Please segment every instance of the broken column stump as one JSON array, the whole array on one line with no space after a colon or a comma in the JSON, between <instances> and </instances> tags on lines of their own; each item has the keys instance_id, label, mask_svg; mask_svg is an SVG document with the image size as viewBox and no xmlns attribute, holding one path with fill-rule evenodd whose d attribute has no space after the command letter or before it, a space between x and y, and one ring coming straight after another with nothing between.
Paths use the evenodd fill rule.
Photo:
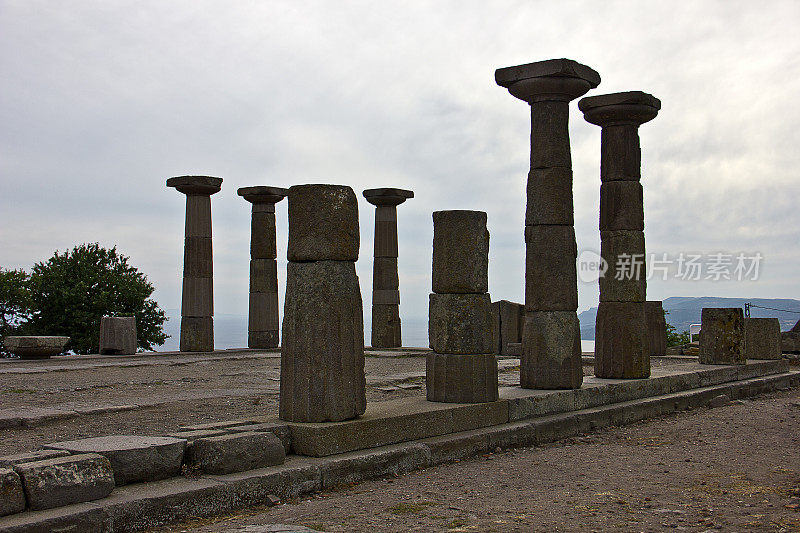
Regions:
<instances>
[{"instance_id":1,"label":"broken column stump","mask_svg":"<svg viewBox=\"0 0 800 533\"><path fill-rule=\"evenodd\" d=\"M489 234L486 227L487 213L474 211L439 211L433 213L434 230L432 280L433 292L429 300L429 340L433 353L428 354L426 360L426 387L428 401L456 403L475 403L498 400L497 360L493 354L495 350L494 323L491 300L488 291L488 264Z\"/></svg>"},{"instance_id":2,"label":"broken column stump","mask_svg":"<svg viewBox=\"0 0 800 533\"><path fill-rule=\"evenodd\" d=\"M782 358L781 340L780 323L778 318L744 318L745 336L745 359L760 359L773 360Z\"/></svg>"},{"instance_id":3,"label":"broken column stump","mask_svg":"<svg viewBox=\"0 0 800 533\"><path fill-rule=\"evenodd\" d=\"M331 422L347 420L363 414L366 408L364 362L364 337L361 293L355 267L359 249L358 207L355 195L350 187L335 185L300 185L289 188L288 201L289 231L287 281L282 334L280 400L279 415L281 419L296 422Z\"/></svg>"},{"instance_id":4,"label":"broken column stump","mask_svg":"<svg viewBox=\"0 0 800 533\"><path fill-rule=\"evenodd\" d=\"M703 308L701 314L701 325L699 353L700 364L722 364L726 365L741 364L746 364L744 344L745 344L744 329L744 316L741 308Z\"/></svg>"},{"instance_id":5,"label":"broken column stump","mask_svg":"<svg viewBox=\"0 0 800 533\"><path fill-rule=\"evenodd\" d=\"M398 243L397 232L397 205L414 196L413 191L393 188L365 189L363 194L367 201L376 206L375 223L373 275L371 345L374 348L390 348L402 346L401 333L401 324L399 312Z\"/></svg>"},{"instance_id":6,"label":"broken column stump","mask_svg":"<svg viewBox=\"0 0 800 533\"><path fill-rule=\"evenodd\" d=\"M649 340L650 350L650 356L666 356L667 340L666 321L661 301L645 301L645 315L647 334Z\"/></svg>"},{"instance_id":7,"label":"broken column stump","mask_svg":"<svg viewBox=\"0 0 800 533\"><path fill-rule=\"evenodd\" d=\"M99 353L102 355L126 355L135 354L137 347L137 338L135 317L117 317L103 316L101 320L99 340Z\"/></svg>"},{"instance_id":8,"label":"broken column stump","mask_svg":"<svg viewBox=\"0 0 800 533\"><path fill-rule=\"evenodd\" d=\"M181 314L180 351L199 352L214 351L213 316L213 281L212 248L211 195L220 191L222 178L203 176L181 176L167 179L167 186L175 188L186 196L184 267Z\"/></svg>"},{"instance_id":9,"label":"broken column stump","mask_svg":"<svg viewBox=\"0 0 800 533\"><path fill-rule=\"evenodd\" d=\"M250 271L248 329L248 347L264 349L279 347L279 325L275 204L283 199L288 193L287 189L277 187L255 186L237 189L238 194L252 204L250 254Z\"/></svg>"},{"instance_id":10,"label":"broken column stump","mask_svg":"<svg viewBox=\"0 0 800 533\"><path fill-rule=\"evenodd\" d=\"M498 69L495 74L496 83L508 89L509 93L529 104L531 112L530 165L527 182L527 200L525 224L526 258L525 285L525 321L523 329L520 375L522 388L545 389L579 389L583 379L580 343L580 328L577 316L577 248L575 239L570 142L568 130L569 103L600 84L600 75L589 67L568 59L552 59L522 65ZM539 332L534 328L549 325L556 329Z\"/></svg>"},{"instance_id":11,"label":"broken column stump","mask_svg":"<svg viewBox=\"0 0 800 533\"><path fill-rule=\"evenodd\" d=\"M495 347L495 353L502 355L512 355L519 356L519 351L515 350L516 346L509 347L509 345L516 345L521 343L525 313L523 304L516 303L505 300L502 300L492 303L496 346Z\"/></svg>"},{"instance_id":12,"label":"broken column stump","mask_svg":"<svg viewBox=\"0 0 800 533\"><path fill-rule=\"evenodd\" d=\"M640 181L641 156L638 129L640 125L655 118L660 108L660 100L639 90L583 98L578 105L588 122L601 126L601 169L600 210L601 255L609 269L599 280L600 293L595 332L595 376L603 378L632 379L647 378L650 374L650 357L652 350L645 310L646 292L645 239L644 233L643 190ZM661 351L660 344L655 350Z\"/></svg>"}]
</instances>

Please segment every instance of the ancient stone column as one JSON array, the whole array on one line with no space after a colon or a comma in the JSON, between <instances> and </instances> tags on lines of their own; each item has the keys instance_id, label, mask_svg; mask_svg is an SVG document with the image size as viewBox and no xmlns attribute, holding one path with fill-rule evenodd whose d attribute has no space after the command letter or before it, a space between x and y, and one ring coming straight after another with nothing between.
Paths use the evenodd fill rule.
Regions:
<instances>
[{"instance_id":1,"label":"ancient stone column","mask_svg":"<svg viewBox=\"0 0 800 533\"><path fill-rule=\"evenodd\" d=\"M701 364L720 364L725 365L746 364L745 353L745 346L744 316L741 308L703 308L701 314L701 325L699 353L699 360Z\"/></svg>"},{"instance_id":2,"label":"ancient stone column","mask_svg":"<svg viewBox=\"0 0 800 533\"><path fill-rule=\"evenodd\" d=\"M601 255L608 265L607 273L599 279L600 294L595 333L595 376L605 378L645 378L650 376L650 343L648 338L645 308L646 294L646 278L643 200L643 190L640 181L640 166L641 156L638 131L640 125L655 118L660 108L660 100L646 93L635 91L583 98L578 105L588 122L601 126L601 172L600 211Z\"/></svg>"},{"instance_id":3,"label":"ancient stone column","mask_svg":"<svg viewBox=\"0 0 800 533\"><path fill-rule=\"evenodd\" d=\"M289 188L288 215L289 226L287 282L282 333L280 398L279 415L281 419L298 422L329 422L347 420L363 414L366 408L364 362L364 337L361 293L355 267L360 245L357 200L351 187L335 185L300 185Z\"/></svg>"},{"instance_id":4,"label":"ancient stone column","mask_svg":"<svg viewBox=\"0 0 800 533\"><path fill-rule=\"evenodd\" d=\"M498 400L497 360L493 354L495 350L494 325L491 300L488 292L488 264L489 234L486 227L487 213L474 211L439 211L433 213L434 229L432 279L432 292L429 299L429 342L433 352L426 356L426 379L427 397L429 401L457 403L474 403Z\"/></svg>"},{"instance_id":5,"label":"ancient stone column","mask_svg":"<svg viewBox=\"0 0 800 533\"><path fill-rule=\"evenodd\" d=\"M397 236L397 206L415 195L412 191L392 188L363 190L363 194L367 201L376 206L374 248L371 344L373 348L384 348L401 347L401 323L399 313L398 241Z\"/></svg>"},{"instance_id":6,"label":"ancient stone column","mask_svg":"<svg viewBox=\"0 0 800 533\"><path fill-rule=\"evenodd\" d=\"M212 264L211 195L220 191L222 178L203 176L181 176L168 179L167 186L175 188L186 195L185 243L181 317L180 350L193 352L214 351L213 319L213 275Z\"/></svg>"},{"instance_id":7,"label":"ancient stone column","mask_svg":"<svg viewBox=\"0 0 800 533\"><path fill-rule=\"evenodd\" d=\"M523 329L521 364L521 386L525 388L548 389L563 389L580 388L583 379L580 338L580 327L576 312L578 306L576 261L577 251L574 228L571 157L568 128L569 102L600 84L600 75L591 68L568 59L553 59L522 65L498 69L495 74L496 82L509 90L512 95L527 102L531 107L530 168L527 183L527 201L525 225L526 257L525 288L525 321Z\"/></svg>"},{"instance_id":8,"label":"ancient stone column","mask_svg":"<svg viewBox=\"0 0 800 533\"><path fill-rule=\"evenodd\" d=\"M647 333L650 349L649 356L662 356L666 355L667 342L666 323L662 303L661 301L645 301L645 316Z\"/></svg>"},{"instance_id":9,"label":"ancient stone column","mask_svg":"<svg viewBox=\"0 0 800 533\"><path fill-rule=\"evenodd\" d=\"M249 299L248 348L276 348L279 344L279 325L275 204L283 199L288 194L288 190L283 188L262 186L239 188L237 193L252 205L250 256L250 280Z\"/></svg>"}]
</instances>

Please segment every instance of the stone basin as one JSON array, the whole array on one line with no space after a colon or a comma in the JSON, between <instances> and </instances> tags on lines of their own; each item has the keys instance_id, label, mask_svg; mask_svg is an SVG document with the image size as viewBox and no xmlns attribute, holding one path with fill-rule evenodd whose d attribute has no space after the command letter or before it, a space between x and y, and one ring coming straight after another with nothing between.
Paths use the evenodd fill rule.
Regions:
<instances>
[{"instance_id":1,"label":"stone basin","mask_svg":"<svg viewBox=\"0 0 800 533\"><path fill-rule=\"evenodd\" d=\"M67 336L9 336L4 338L4 346L7 351L23 359L44 359L62 353L70 338Z\"/></svg>"}]
</instances>

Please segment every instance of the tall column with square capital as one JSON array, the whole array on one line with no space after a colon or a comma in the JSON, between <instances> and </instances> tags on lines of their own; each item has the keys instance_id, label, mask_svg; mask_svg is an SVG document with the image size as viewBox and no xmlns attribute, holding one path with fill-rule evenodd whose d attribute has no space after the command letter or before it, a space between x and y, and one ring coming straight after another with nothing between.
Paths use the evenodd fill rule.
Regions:
<instances>
[{"instance_id":1,"label":"tall column with square capital","mask_svg":"<svg viewBox=\"0 0 800 533\"><path fill-rule=\"evenodd\" d=\"M393 188L365 189L363 194L367 201L376 206L374 246L371 343L372 348L386 348L401 347L401 323L399 313L398 239L397 232L397 205L414 196L413 191Z\"/></svg>"},{"instance_id":2,"label":"tall column with square capital","mask_svg":"<svg viewBox=\"0 0 800 533\"><path fill-rule=\"evenodd\" d=\"M569 103L600 84L600 75L589 67L568 59L552 59L522 65L498 69L495 74L496 82L507 89L514 96L527 102L531 111L530 166L527 181L527 200L525 224L526 259L525 282L525 319L523 329L520 380L522 388L545 389L567 389L580 388L583 379L580 340L580 328L577 316L577 248L574 229L571 156L568 126Z\"/></svg>"},{"instance_id":3,"label":"tall column with square capital","mask_svg":"<svg viewBox=\"0 0 800 533\"><path fill-rule=\"evenodd\" d=\"M251 253L250 268L248 335L248 348L276 348L279 344L279 325L275 204L283 199L288 193L287 189L277 187L255 186L238 189L238 194L252 204L251 232L250 255Z\"/></svg>"},{"instance_id":4,"label":"tall column with square capital","mask_svg":"<svg viewBox=\"0 0 800 533\"><path fill-rule=\"evenodd\" d=\"M220 191L222 179L217 177L203 176L180 176L167 179L167 186L175 188L186 196L184 267L181 314L180 351L199 352L214 351L213 316L213 286L211 204L210 196Z\"/></svg>"},{"instance_id":5,"label":"tall column with square capital","mask_svg":"<svg viewBox=\"0 0 800 533\"><path fill-rule=\"evenodd\" d=\"M638 130L640 125L655 118L660 108L660 100L639 90L583 98L578 105L588 122L601 126L601 168L600 213L601 255L608 266L606 273L599 280L600 295L595 330L595 376L604 378L635 379L650 377L651 340L648 336L644 221L643 208L643 190L640 180L641 155Z\"/></svg>"}]
</instances>

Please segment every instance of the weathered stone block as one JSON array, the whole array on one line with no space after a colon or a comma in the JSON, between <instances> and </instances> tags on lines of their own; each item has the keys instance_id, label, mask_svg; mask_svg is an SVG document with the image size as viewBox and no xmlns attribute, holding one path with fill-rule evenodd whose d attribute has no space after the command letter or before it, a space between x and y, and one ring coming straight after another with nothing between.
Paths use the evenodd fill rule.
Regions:
<instances>
[{"instance_id":1,"label":"weathered stone block","mask_svg":"<svg viewBox=\"0 0 800 533\"><path fill-rule=\"evenodd\" d=\"M350 261L320 261L307 263L289 263L283 325L283 339L281 363L280 419L300 422L320 422L345 420L362 414L366 408L364 362L364 342L362 301L354 263Z\"/></svg>"},{"instance_id":2,"label":"weathered stone block","mask_svg":"<svg viewBox=\"0 0 800 533\"><path fill-rule=\"evenodd\" d=\"M212 234L211 209L211 200L209 195L201 195L189 194L186 198L185 233L185 238L198 237L204 237L211 238Z\"/></svg>"},{"instance_id":3,"label":"weathered stone block","mask_svg":"<svg viewBox=\"0 0 800 533\"><path fill-rule=\"evenodd\" d=\"M399 290L395 289L381 289L379 290L373 290L372 299L373 304L378 305L400 305L400 297Z\"/></svg>"},{"instance_id":4,"label":"weathered stone block","mask_svg":"<svg viewBox=\"0 0 800 533\"><path fill-rule=\"evenodd\" d=\"M99 454L107 458L113 468L115 484L119 486L131 483L163 479L179 475L186 445L186 440L167 437L158 437L114 435L48 444L46 448L66 450L74 454Z\"/></svg>"},{"instance_id":5,"label":"weathered stone block","mask_svg":"<svg viewBox=\"0 0 800 533\"><path fill-rule=\"evenodd\" d=\"M21 512L25 509L25 497L21 480L18 474L10 468L0 468L0 516Z\"/></svg>"},{"instance_id":6,"label":"weathered stone block","mask_svg":"<svg viewBox=\"0 0 800 533\"><path fill-rule=\"evenodd\" d=\"M600 220L599 227L600 231L627 230L633 230L644 231L643 198L643 187L638 181L608 181L601 184L600 199Z\"/></svg>"},{"instance_id":7,"label":"weathered stone block","mask_svg":"<svg viewBox=\"0 0 800 533\"><path fill-rule=\"evenodd\" d=\"M434 232L433 247L432 288L433 292L442 294L461 293L484 293L488 291L488 266L489 234L486 228L487 216L485 212L458 210L451 211L438 211L433 213Z\"/></svg>"},{"instance_id":8,"label":"weathered stone block","mask_svg":"<svg viewBox=\"0 0 800 533\"><path fill-rule=\"evenodd\" d=\"M397 257L375 257L373 267L373 290L388 289L398 289L399 285Z\"/></svg>"},{"instance_id":9,"label":"weathered stone block","mask_svg":"<svg viewBox=\"0 0 800 533\"><path fill-rule=\"evenodd\" d=\"M526 247L526 284L525 307L526 311L576 311L578 306L577 283L577 271L576 267L577 251L574 228L570 226L525 226Z\"/></svg>"},{"instance_id":10,"label":"weathered stone block","mask_svg":"<svg viewBox=\"0 0 800 533\"><path fill-rule=\"evenodd\" d=\"M666 321L661 301L645 301L645 314L647 326L647 332L650 345L650 356L662 356L666 355L667 342Z\"/></svg>"},{"instance_id":11,"label":"weathered stone block","mask_svg":"<svg viewBox=\"0 0 800 533\"><path fill-rule=\"evenodd\" d=\"M781 344L781 340L780 323L778 318L744 318L745 334L745 359L781 359L782 355Z\"/></svg>"},{"instance_id":12,"label":"weathered stone block","mask_svg":"<svg viewBox=\"0 0 800 533\"><path fill-rule=\"evenodd\" d=\"M208 352L214 350L213 318L209 316L203 317L182 316L181 321L180 346L180 351L193 352Z\"/></svg>"},{"instance_id":13,"label":"weathered stone block","mask_svg":"<svg viewBox=\"0 0 800 533\"><path fill-rule=\"evenodd\" d=\"M315 184L293 186L289 189L288 204L289 232L288 243L288 261L321 261L325 260L354 261L358 259L359 245L358 205L353 191L349 186Z\"/></svg>"},{"instance_id":14,"label":"weathered stone block","mask_svg":"<svg viewBox=\"0 0 800 533\"><path fill-rule=\"evenodd\" d=\"M531 130L530 141L531 145L530 162L530 169L557 167L571 168L571 156L568 127L569 111L568 101L558 101L553 100L536 102L531 105Z\"/></svg>"},{"instance_id":15,"label":"weathered stone block","mask_svg":"<svg viewBox=\"0 0 800 533\"><path fill-rule=\"evenodd\" d=\"M213 278L183 277L182 300L182 316L189 317L198 317L213 316Z\"/></svg>"},{"instance_id":16,"label":"weathered stone block","mask_svg":"<svg viewBox=\"0 0 800 533\"><path fill-rule=\"evenodd\" d=\"M401 337L401 322L398 305L372 305L371 346L374 348L393 348L402 346Z\"/></svg>"},{"instance_id":17,"label":"weathered stone block","mask_svg":"<svg viewBox=\"0 0 800 533\"><path fill-rule=\"evenodd\" d=\"M261 293L251 292L249 295L249 308L248 331L277 331L279 326L278 305L278 293Z\"/></svg>"},{"instance_id":18,"label":"weathered stone block","mask_svg":"<svg viewBox=\"0 0 800 533\"><path fill-rule=\"evenodd\" d=\"M467 355L462 355L439 353L434 352L426 355L426 384L428 401L454 403L476 403L497 401L498 395L497 361L493 354Z\"/></svg>"},{"instance_id":19,"label":"weathered stone block","mask_svg":"<svg viewBox=\"0 0 800 533\"><path fill-rule=\"evenodd\" d=\"M205 472L212 474L227 474L282 464L285 459L285 450L280 440L272 433L245 432L198 439L194 440L187 452L187 464L194 466Z\"/></svg>"},{"instance_id":20,"label":"weathered stone block","mask_svg":"<svg viewBox=\"0 0 800 533\"><path fill-rule=\"evenodd\" d=\"M701 364L746 364L745 354L744 319L742 308L703 308L701 314L700 351L699 355Z\"/></svg>"},{"instance_id":21,"label":"weathered stone block","mask_svg":"<svg viewBox=\"0 0 800 533\"><path fill-rule=\"evenodd\" d=\"M186 237L184 243L184 276L211 278L213 274L212 245L212 241L211 237Z\"/></svg>"},{"instance_id":22,"label":"weathered stone block","mask_svg":"<svg viewBox=\"0 0 800 533\"><path fill-rule=\"evenodd\" d=\"M253 209L251 221L251 237L250 250L252 259L273 259L277 258L276 232L276 222L274 210L274 205L271 205L272 212L261 210Z\"/></svg>"},{"instance_id":23,"label":"weathered stone block","mask_svg":"<svg viewBox=\"0 0 800 533\"><path fill-rule=\"evenodd\" d=\"M434 294L429 295L429 338L430 346L435 352L454 354L492 354L494 337L490 295L486 294Z\"/></svg>"},{"instance_id":24,"label":"weathered stone block","mask_svg":"<svg viewBox=\"0 0 800 533\"><path fill-rule=\"evenodd\" d=\"M644 302L601 302L598 307L595 332L595 376L601 378L634 379L646 378L650 376L649 340L647 336Z\"/></svg>"},{"instance_id":25,"label":"weathered stone block","mask_svg":"<svg viewBox=\"0 0 800 533\"><path fill-rule=\"evenodd\" d=\"M105 316L101 318L101 323L99 340L100 354L127 355L136 353L137 343L136 322L135 317L113 317Z\"/></svg>"},{"instance_id":26,"label":"weathered stone block","mask_svg":"<svg viewBox=\"0 0 800 533\"><path fill-rule=\"evenodd\" d=\"M100 499L110 494L114 487L114 476L111 465L107 458L97 454L80 454L16 465L14 469L21 478L28 504L31 510L40 510Z\"/></svg>"},{"instance_id":27,"label":"weathered stone block","mask_svg":"<svg viewBox=\"0 0 800 533\"><path fill-rule=\"evenodd\" d=\"M645 237L643 231L618 230L620 231L601 231L601 255L608 265L605 275L599 278L600 301L635 302L644 302L646 298L646 288L647 268L645 258Z\"/></svg>"},{"instance_id":28,"label":"weathered stone block","mask_svg":"<svg viewBox=\"0 0 800 533\"><path fill-rule=\"evenodd\" d=\"M277 268L277 259L254 259L250 261L250 293L278 293Z\"/></svg>"},{"instance_id":29,"label":"weathered stone block","mask_svg":"<svg viewBox=\"0 0 800 533\"><path fill-rule=\"evenodd\" d=\"M291 435L288 425L279 423L268 423L261 423L247 424L239 426L235 426L228 428L228 432L247 432L268 433L272 433L279 439L283 446L286 454L289 454L291 447Z\"/></svg>"},{"instance_id":30,"label":"weathered stone block","mask_svg":"<svg viewBox=\"0 0 800 533\"><path fill-rule=\"evenodd\" d=\"M786 332L781 332L781 351L784 353L800 353L800 333L792 331L788 331Z\"/></svg>"},{"instance_id":31,"label":"weathered stone block","mask_svg":"<svg viewBox=\"0 0 800 533\"><path fill-rule=\"evenodd\" d=\"M497 310L499 321L498 329L499 335L499 354L504 355L512 355L509 350L508 345L511 343L520 343L522 338L522 330L525 312L524 305L504 300L492 304L497 306Z\"/></svg>"},{"instance_id":32,"label":"weathered stone block","mask_svg":"<svg viewBox=\"0 0 800 533\"><path fill-rule=\"evenodd\" d=\"M601 181L627 180L638 181L641 175L641 152L637 125L631 124L623 124L603 127L601 133Z\"/></svg>"},{"instance_id":33,"label":"weathered stone block","mask_svg":"<svg viewBox=\"0 0 800 533\"><path fill-rule=\"evenodd\" d=\"M528 174L527 187L526 225L574 225L573 186L572 172L570 168L555 167L553 168L532 168Z\"/></svg>"},{"instance_id":34,"label":"weathered stone block","mask_svg":"<svg viewBox=\"0 0 800 533\"><path fill-rule=\"evenodd\" d=\"M522 341L522 351L520 363L520 384L522 388L535 389L576 389L581 387L583 378L580 337L580 325L575 311L526 312Z\"/></svg>"},{"instance_id":35,"label":"weathered stone block","mask_svg":"<svg viewBox=\"0 0 800 533\"><path fill-rule=\"evenodd\" d=\"M398 257L397 223L396 218L396 207L378 207L376 211L374 246L374 257Z\"/></svg>"},{"instance_id":36,"label":"weathered stone block","mask_svg":"<svg viewBox=\"0 0 800 533\"><path fill-rule=\"evenodd\" d=\"M8 336L3 339L4 348L9 352L23 359L38 359L47 358L62 353L65 349L71 337L63 336Z\"/></svg>"},{"instance_id":37,"label":"weathered stone block","mask_svg":"<svg viewBox=\"0 0 800 533\"><path fill-rule=\"evenodd\" d=\"M251 348L267 349L276 348L279 346L279 330L273 331L248 331L248 347Z\"/></svg>"}]
</instances>

